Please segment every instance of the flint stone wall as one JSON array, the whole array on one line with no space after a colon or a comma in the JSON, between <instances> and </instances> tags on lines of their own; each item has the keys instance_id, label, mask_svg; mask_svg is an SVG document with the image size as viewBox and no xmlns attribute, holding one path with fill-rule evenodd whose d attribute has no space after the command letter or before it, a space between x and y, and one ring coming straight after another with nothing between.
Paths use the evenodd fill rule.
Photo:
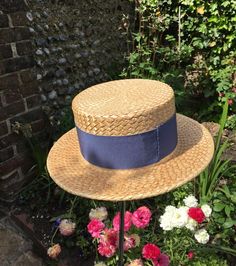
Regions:
<instances>
[{"instance_id":1,"label":"flint stone wall","mask_svg":"<svg viewBox=\"0 0 236 266\"><path fill-rule=\"evenodd\" d=\"M37 78L40 82L40 89L41 99L44 107L44 111L48 114L51 124L55 126L59 125L66 109L70 107L73 97L80 91L90 86L101 82L110 80L115 77L120 73L124 63L125 53L127 49L127 37L126 33L128 20L127 18L133 15L134 10L133 5L129 0L97 0L65 1L31 0L30 5L32 10L32 31L34 35L35 43L35 55L37 66Z\"/></svg>"}]
</instances>

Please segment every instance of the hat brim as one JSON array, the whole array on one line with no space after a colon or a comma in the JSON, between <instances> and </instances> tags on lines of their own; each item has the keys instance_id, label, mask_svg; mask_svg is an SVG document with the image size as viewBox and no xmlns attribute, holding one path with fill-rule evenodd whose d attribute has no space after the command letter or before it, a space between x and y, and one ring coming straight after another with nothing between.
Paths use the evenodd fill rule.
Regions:
<instances>
[{"instance_id":1,"label":"hat brim","mask_svg":"<svg viewBox=\"0 0 236 266\"><path fill-rule=\"evenodd\" d=\"M54 145L50 151L47 160L47 167L50 175L57 185L66 191L72 194L92 199L112 201L119 201L139 199L155 196L162 194L180 186L189 181L201 173L207 166L213 157L214 149L214 142L210 133L207 129L196 121L183 115L177 114L178 140L178 144L174 152L166 158L157 163L140 168L122 170L102 168L91 164L85 160L81 154L77 134L75 128L63 135Z\"/></svg>"}]
</instances>

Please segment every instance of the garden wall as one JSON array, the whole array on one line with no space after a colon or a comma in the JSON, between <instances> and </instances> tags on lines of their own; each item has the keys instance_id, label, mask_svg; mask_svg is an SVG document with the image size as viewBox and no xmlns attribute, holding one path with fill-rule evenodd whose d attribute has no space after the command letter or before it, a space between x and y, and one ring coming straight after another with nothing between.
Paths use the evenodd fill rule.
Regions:
<instances>
[{"instance_id":1,"label":"garden wall","mask_svg":"<svg viewBox=\"0 0 236 266\"><path fill-rule=\"evenodd\" d=\"M127 25L127 17L135 11L129 0L87 0L77 1L65 0L61 1L31 0L30 2L33 18L32 25L35 42L35 54L38 74L37 77L40 82L40 91L44 109L50 119L51 124L58 127L61 122L62 117L65 117L74 95L85 88L98 83L109 80L120 71L124 62L124 56L127 46L127 37L126 33Z\"/></svg>"},{"instance_id":2,"label":"garden wall","mask_svg":"<svg viewBox=\"0 0 236 266\"><path fill-rule=\"evenodd\" d=\"M6 201L12 201L19 190L28 180L34 173L31 169L34 163L32 156L25 143L25 139L21 136L13 132L13 126L16 122L29 123L34 134L39 136L43 130L45 121L43 116L37 82L33 73L34 61L33 55L32 36L28 26L30 15L27 4L24 0L4 0L0 2L0 199Z\"/></svg>"},{"instance_id":3,"label":"garden wall","mask_svg":"<svg viewBox=\"0 0 236 266\"><path fill-rule=\"evenodd\" d=\"M28 147L27 140L22 133L22 126L28 125L31 132L39 143L45 144L48 134L45 129L49 122L53 129L53 135L57 129L59 135L71 125L67 125L71 119L70 108L73 97L80 91L89 86L100 82L109 80L122 69L124 61L124 55L127 45L127 37L128 17L133 15L134 10L132 4L127 0L108 1L96 0L69 1L23 0L1 0L0 5L0 200L9 202L13 201L19 191L35 174L31 167L35 164L32 152Z\"/></svg>"}]
</instances>

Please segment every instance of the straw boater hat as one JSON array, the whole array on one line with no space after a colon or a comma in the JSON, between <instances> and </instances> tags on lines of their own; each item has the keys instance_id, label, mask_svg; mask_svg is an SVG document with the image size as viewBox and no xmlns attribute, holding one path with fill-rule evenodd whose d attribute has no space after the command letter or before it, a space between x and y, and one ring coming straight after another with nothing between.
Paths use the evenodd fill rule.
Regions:
<instances>
[{"instance_id":1,"label":"straw boater hat","mask_svg":"<svg viewBox=\"0 0 236 266\"><path fill-rule=\"evenodd\" d=\"M74 99L72 105L76 127L65 134L56 142L50 151L47 161L47 166L52 179L62 188L70 193L93 199L117 201L139 199L159 195L177 187L191 180L206 168L212 158L214 150L213 140L208 130L197 122L185 116L176 113L173 89L167 85L158 81L137 79L112 81L93 86L78 94Z\"/></svg>"}]
</instances>

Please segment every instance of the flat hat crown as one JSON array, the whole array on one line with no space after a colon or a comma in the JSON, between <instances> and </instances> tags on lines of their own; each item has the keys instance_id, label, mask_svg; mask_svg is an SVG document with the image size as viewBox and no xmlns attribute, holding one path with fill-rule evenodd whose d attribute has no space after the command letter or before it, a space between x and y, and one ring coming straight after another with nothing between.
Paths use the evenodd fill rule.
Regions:
<instances>
[{"instance_id":1,"label":"flat hat crown","mask_svg":"<svg viewBox=\"0 0 236 266\"><path fill-rule=\"evenodd\" d=\"M87 133L104 136L125 136L138 134L149 131L164 123L174 115L175 111L175 106L174 93L171 87L159 81L138 79L127 79L102 83L91 87L83 91L76 96L72 103L72 107L76 126Z\"/></svg>"}]
</instances>

